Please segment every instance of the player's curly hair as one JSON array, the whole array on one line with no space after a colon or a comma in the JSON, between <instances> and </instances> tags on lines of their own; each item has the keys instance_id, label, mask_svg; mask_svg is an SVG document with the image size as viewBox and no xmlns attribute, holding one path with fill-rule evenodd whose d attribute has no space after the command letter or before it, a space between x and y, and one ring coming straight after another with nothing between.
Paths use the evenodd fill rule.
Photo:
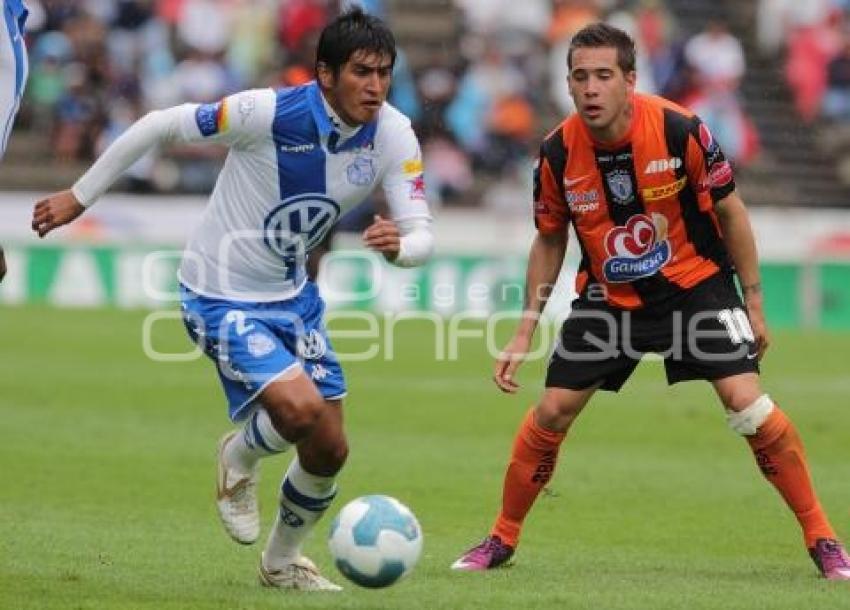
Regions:
<instances>
[{"instance_id":1,"label":"player's curly hair","mask_svg":"<svg viewBox=\"0 0 850 610\"><path fill-rule=\"evenodd\" d=\"M617 52L617 63L624 73L636 71L636 56L634 40L624 31L608 24L600 22L588 25L575 34L570 43L567 58L568 68L572 69L572 56L575 49L582 48L615 48Z\"/></svg>"},{"instance_id":2,"label":"player's curly hair","mask_svg":"<svg viewBox=\"0 0 850 610\"><path fill-rule=\"evenodd\" d=\"M382 55L389 55L393 66L396 58L396 44L393 34L384 22L379 18L364 12L360 6L354 5L325 27L320 36L317 48L316 67L322 64L331 69L337 77L341 68L355 52L360 51Z\"/></svg>"}]
</instances>

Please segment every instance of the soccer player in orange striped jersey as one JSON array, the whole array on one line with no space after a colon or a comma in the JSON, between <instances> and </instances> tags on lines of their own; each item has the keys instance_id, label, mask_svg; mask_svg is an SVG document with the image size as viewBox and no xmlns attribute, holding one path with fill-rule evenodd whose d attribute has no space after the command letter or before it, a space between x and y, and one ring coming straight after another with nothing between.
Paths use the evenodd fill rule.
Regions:
<instances>
[{"instance_id":1,"label":"soccer player in orange striped jersey","mask_svg":"<svg viewBox=\"0 0 850 610\"><path fill-rule=\"evenodd\" d=\"M528 260L525 312L514 336L495 363L494 381L503 392L515 393L519 386L515 378L564 259L569 223L574 228L583 254L576 280L576 297L550 362L543 395L518 428L504 482L501 510L488 536L453 563L455 570L485 570L508 564L518 543L521 527L536 498L553 474L559 449L575 419L597 390L619 391L645 352L662 354L669 383L698 379L712 383L732 429L747 440L764 475L775 487L800 523L804 543L821 574L828 579L850 580L850 558L838 540L813 490L802 444L792 423L760 386L758 364L769 344L755 243L745 207L735 189L733 171L707 126L689 111L661 98L636 94L635 45L625 32L604 24L592 24L575 35L568 54L569 88L578 110L544 139L535 173L534 214L537 232ZM734 285L736 274L743 298Z\"/></svg>"}]
</instances>

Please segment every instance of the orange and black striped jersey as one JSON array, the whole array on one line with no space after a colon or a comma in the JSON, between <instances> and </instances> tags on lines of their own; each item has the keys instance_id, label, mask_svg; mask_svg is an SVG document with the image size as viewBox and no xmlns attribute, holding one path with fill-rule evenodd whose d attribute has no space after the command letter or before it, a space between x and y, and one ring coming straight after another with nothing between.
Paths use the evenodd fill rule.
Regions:
<instances>
[{"instance_id":1,"label":"orange and black striped jersey","mask_svg":"<svg viewBox=\"0 0 850 610\"><path fill-rule=\"evenodd\" d=\"M637 309L664 301L730 266L713 205L735 189L732 169L708 128L691 112L662 98L635 94L633 118L628 134L617 144L605 145L595 141L578 114L569 117L544 139L534 177L534 219L539 233L563 233L572 222L579 242L582 256L575 289L580 298L605 299L612 306L625 309Z\"/></svg>"}]
</instances>

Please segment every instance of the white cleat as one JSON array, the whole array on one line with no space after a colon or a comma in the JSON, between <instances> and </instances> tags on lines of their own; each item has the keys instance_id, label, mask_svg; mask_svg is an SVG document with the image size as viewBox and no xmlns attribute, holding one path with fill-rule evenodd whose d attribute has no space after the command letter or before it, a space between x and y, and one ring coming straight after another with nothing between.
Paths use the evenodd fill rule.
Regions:
<instances>
[{"instance_id":1,"label":"white cleat","mask_svg":"<svg viewBox=\"0 0 850 610\"><path fill-rule=\"evenodd\" d=\"M280 569L271 570L265 567L263 554L260 561L259 570L259 580L263 586L289 590L306 591L318 591L335 592L342 591L342 588L321 575L314 563L303 555Z\"/></svg>"},{"instance_id":2,"label":"white cleat","mask_svg":"<svg viewBox=\"0 0 850 610\"><path fill-rule=\"evenodd\" d=\"M256 489L258 476L256 471L247 476L227 467L224 461L224 449L226 445L239 431L233 431L224 435L219 442L217 465L218 474L217 479L216 505L222 523L229 536L240 544L253 544L258 539L260 532L260 517Z\"/></svg>"}]
</instances>

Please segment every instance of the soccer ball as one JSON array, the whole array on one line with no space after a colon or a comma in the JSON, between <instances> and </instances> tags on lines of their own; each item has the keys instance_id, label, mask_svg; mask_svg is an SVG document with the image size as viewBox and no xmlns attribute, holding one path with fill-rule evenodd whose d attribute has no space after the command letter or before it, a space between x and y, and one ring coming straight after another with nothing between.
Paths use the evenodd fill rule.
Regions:
<instances>
[{"instance_id":1,"label":"soccer ball","mask_svg":"<svg viewBox=\"0 0 850 610\"><path fill-rule=\"evenodd\" d=\"M345 505L332 523L329 536L329 546L337 568L346 578L363 587L378 588L389 586L411 571L418 560L422 551L423 539L419 523L411 511L396 499L382 495L361 496Z\"/></svg>"}]
</instances>

